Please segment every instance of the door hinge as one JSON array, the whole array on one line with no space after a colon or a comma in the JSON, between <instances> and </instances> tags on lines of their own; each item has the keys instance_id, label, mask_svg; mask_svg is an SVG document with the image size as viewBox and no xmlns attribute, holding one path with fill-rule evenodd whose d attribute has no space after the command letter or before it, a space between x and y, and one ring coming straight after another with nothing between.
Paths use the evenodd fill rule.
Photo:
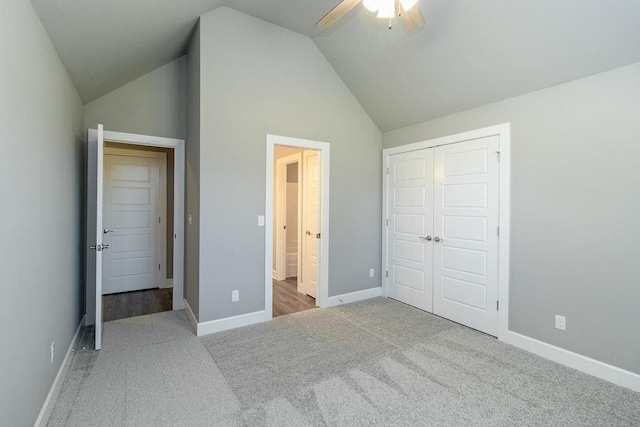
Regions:
<instances>
[{"instance_id":1,"label":"door hinge","mask_svg":"<svg viewBox=\"0 0 640 427\"><path fill-rule=\"evenodd\" d=\"M496 301L496 308L498 312L499 310L499 301Z\"/></svg>"},{"instance_id":2,"label":"door hinge","mask_svg":"<svg viewBox=\"0 0 640 427\"><path fill-rule=\"evenodd\" d=\"M158 267L159 270L161 270L161 264L159 264Z\"/></svg>"},{"instance_id":3,"label":"door hinge","mask_svg":"<svg viewBox=\"0 0 640 427\"><path fill-rule=\"evenodd\" d=\"M500 162L501 160L501 153L500 151L496 151L497 157L497 161Z\"/></svg>"},{"instance_id":4,"label":"door hinge","mask_svg":"<svg viewBox=\"0 0 640 427\"><path fill-rule=\"evenodd\" d=\"M283 228L284 229L286 230L286 225L284 225Z\"/></svg>"},{"instance_id":5,"label":"door hinge","mask_svg":"<svg viewBox=\"0 0 640 427\"><path fill-rule=\"evenodd\" d=\"M161 221L161 217L158 218L158 222L160 225Z\"/></svg>"},{"instance_id":6,"label":"door hinge","mask_svg":"<svg viewBox=\"0 0 640 427\"><path fill-rule=\"evenodd\" d=\"M497 235L499 238L500 234L500 228L498 225L497 230Z\"/></svg>"},{"instance_id":7,"label":"door hinge","mask_svg":"<svg viewBox=\"0 0 640 427\"><path fill-rule=\"evenodd\" d=\"M315 237L316 239L320 239L321 237L321 233L316 233Z\"/></svg>"},{"instance_id":8,"label":"door hinge","mask_svg":"<svg viewBox=\"0 0 640 427\"><path fill-rule=\"evenodd\" d=\"M386 219L386 224L387 228L389 225L389 221L390 220Z\"/></svg>"},{"instance_id":9,"label":"door hinge","mask_svg":"<svg viewBox=\"0 0 640 427\"><path fill-rule=\"evenodd\" d=\"M385 273L385 277L388 278L389 276L389 274L387 270Z\"/></svg>"},{"instance_id":10,"label":"door hinge","mask_svg":"<svg viewBox=\"0 0 640 427\"><path fill-rule=\"evenodd\" d=\"M387 166L386 171L387 175L389 175L389 169Z\"/></svg>"}]
</instances>

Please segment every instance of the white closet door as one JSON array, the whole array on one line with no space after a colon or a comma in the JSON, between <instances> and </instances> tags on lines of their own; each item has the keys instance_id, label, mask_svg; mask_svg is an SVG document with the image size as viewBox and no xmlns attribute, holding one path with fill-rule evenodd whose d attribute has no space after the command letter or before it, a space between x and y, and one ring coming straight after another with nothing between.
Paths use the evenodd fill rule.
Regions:
<instances>
[{"instance_id":1,"label":"white closet door","mask_svg":"<svg viewBox=\"0 0 640 427\"><path fill-rule=\"evenodd\" d=\"M431 241L433 222L433 150L426 149L389 156L388 193L389 197L387 215L389 222L387 229L389 277L387 291L389 297L430 312L433 308L432 281L432 261L433 245Z\"/></svg>"},{"instance_id":2,"label":"white closet door","mask_svg":"<svg viewBox=\"0 0 640 427\"><path fill-rule=\"evenodd\" d=\"M434 154L435 181L434 186L434 290L433 313L492 335L497 335L498 265L498 240L497 229L499 222L499 166L498 161L499 137L494 136L438 147Z\"/></svg>"}]
</instances>

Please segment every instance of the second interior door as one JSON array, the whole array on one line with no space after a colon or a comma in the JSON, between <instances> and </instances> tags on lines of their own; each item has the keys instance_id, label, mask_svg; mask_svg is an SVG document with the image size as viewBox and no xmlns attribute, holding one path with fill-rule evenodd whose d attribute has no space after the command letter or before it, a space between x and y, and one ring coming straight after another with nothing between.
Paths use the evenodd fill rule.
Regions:
<instances>
[{"instance_id":1,"label":"second interior door","mask_svg":"<svg viewBox=\"0 0 640 427\"><path fill-rule=\"evenodd\" d=\"M159 159L105 155L104 195L104 241L109 244L109 250L104 252L103 277L103 294L117 293L158 287L159 266L156 241L157 229L159 222L158 208L159 190Z\"/></svg>"}]
</instances>

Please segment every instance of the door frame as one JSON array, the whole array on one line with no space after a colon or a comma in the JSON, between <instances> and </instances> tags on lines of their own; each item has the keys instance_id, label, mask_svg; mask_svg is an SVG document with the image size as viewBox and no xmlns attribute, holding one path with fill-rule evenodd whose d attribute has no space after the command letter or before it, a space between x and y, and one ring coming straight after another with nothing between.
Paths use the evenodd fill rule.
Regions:
<instances>
[{"instance_id":1,"label":"door frame","mask_svg":"<svg viewBox=\"0 0 640 427\"><path fill-rule=\"evenodd\" d=\"M167 268L166 258L167 256L167 220L166 216L167 208L167 154L162 152L137 150L134 148L129 149L109 147L105 146L103 152L104 156L136 157L154 159L160 160L159 164L160 174L157 213L166 218L161 223L159 228L156 231L156 257L159 261L161 266L160 270L155 270L156 274L156 283L158 283L160 288L166 288L169 280L166 278Z\"/></svg>"},{"instance_id":2,"label":"door frame","mask_svg":"<svg viewBox=\"0 0 640 427\"><path fill-rule=\"evenodd\" d=\"M483 138L493 136L499 136L499 222L498 277L498 299L499 303L498 320L498 340L505 341L509 332L508 324L509 316L509 285L510 209L510 168L511 149L510 122L497 125L433 139L385 149L383 151L383 165L382 230L382 265L383 271L388 272L388 237L387 232L388 206L388 185L389 159L391 155ZM387 298L387 278L383 276L382 287L382 294Z\"/></svg>"},{"instance_id":3,"label":"door frame","mask_svg":"<svg viewBox=\"0 0 640 427\"><path fill-rule=\"evenodd\" d=\"M174 242L173 265L173 310L179 310L184 309L184 267L185 255L184 251L185 237L185 221L184 217L185 203L185 140L111 131L104 131L104 141L133 145L158 147L174 149ZM87 299L86 306L86 324L93 324L96 317L95 289L87 289L86 295ZM98 129L88 129L88 140L98 140ZM92 282L91 278L87 276L87 288ZM87 236L88 243L92 236Z\"/></svg>"},{"instance_id":4,"label":"door frame","mask_svg":"<svg viewBox=\"0 0 640 427\"><path fill-rule=\"evenodd\" d=\"M286 242L288 231L284 231L283 227L286 223L287 211L287 199L288 195L287 186L287 167L289 164L298 163L298 196L297 207L298 225L297 251L298 257L297 264L297 277L299 282L300 274L301 234L302 200L301 202L302 188L302 152L289 155L276 160L275 185L275 222L276 226L275 235L275 264L276 268L273 272L273 278L276 280L285 280L287 268L287 251Z\"/></svg>"},{"instance_id":5,"label":"door frame","mask_svg":"<svg viewBox=\"0 0 640 427\"><path fill-rule=\"evenodd\" d=\"M266 171L265 200L266 204L265 215L265 320L272 320L273 283L272 279L273 261L273 225L274 191L274 169L275 147L277 145L314 150L318 151L321 175L320 187L320 214L321 218L320 261L318 277L317 306L323 308L328 306L328 282L329 260L329 218L330 172L330 143L317 141L267 134L266 139Z\"/></svg>"}]
</instances>

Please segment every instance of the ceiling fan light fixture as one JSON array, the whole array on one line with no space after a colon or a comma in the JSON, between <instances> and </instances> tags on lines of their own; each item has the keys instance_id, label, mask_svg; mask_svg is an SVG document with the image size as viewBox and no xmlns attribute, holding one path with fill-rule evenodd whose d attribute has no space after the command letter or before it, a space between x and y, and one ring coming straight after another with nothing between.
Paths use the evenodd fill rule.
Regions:
<instances>
[{"instance_id":1,"label":"ceiling fan light fixture","mask_svg":"<svg viewBox=\"0 0 640 427\"><path fill-rule=\"evenodd\" d=\"M363 5L364 3L365 8L371 12L377 12L379 9L381 1L379 0L363 0Z\"/></svg>"},{"instance_id":2,"label":"ceiling fan light fixture","mask_svg":"<svg viewBox=\"0 0 640 427\"><path fill-rule=\"evenodd\" d=\"M380 18L387 18L389 19L395 17L395 0L381 0L379 3L379 7L377 17Z\"/></svg>"},{"instance_id":3,"label":"ceiling fan light fixture","mask_svg":"<svg viewBox=\"0 0 640 427\"><path fill-rule=\"evenodd\" d=\"M419 0L400 0L400 3L402 7L405 11L409 11L418 1Z\"/></svg>"}]
</instances>

